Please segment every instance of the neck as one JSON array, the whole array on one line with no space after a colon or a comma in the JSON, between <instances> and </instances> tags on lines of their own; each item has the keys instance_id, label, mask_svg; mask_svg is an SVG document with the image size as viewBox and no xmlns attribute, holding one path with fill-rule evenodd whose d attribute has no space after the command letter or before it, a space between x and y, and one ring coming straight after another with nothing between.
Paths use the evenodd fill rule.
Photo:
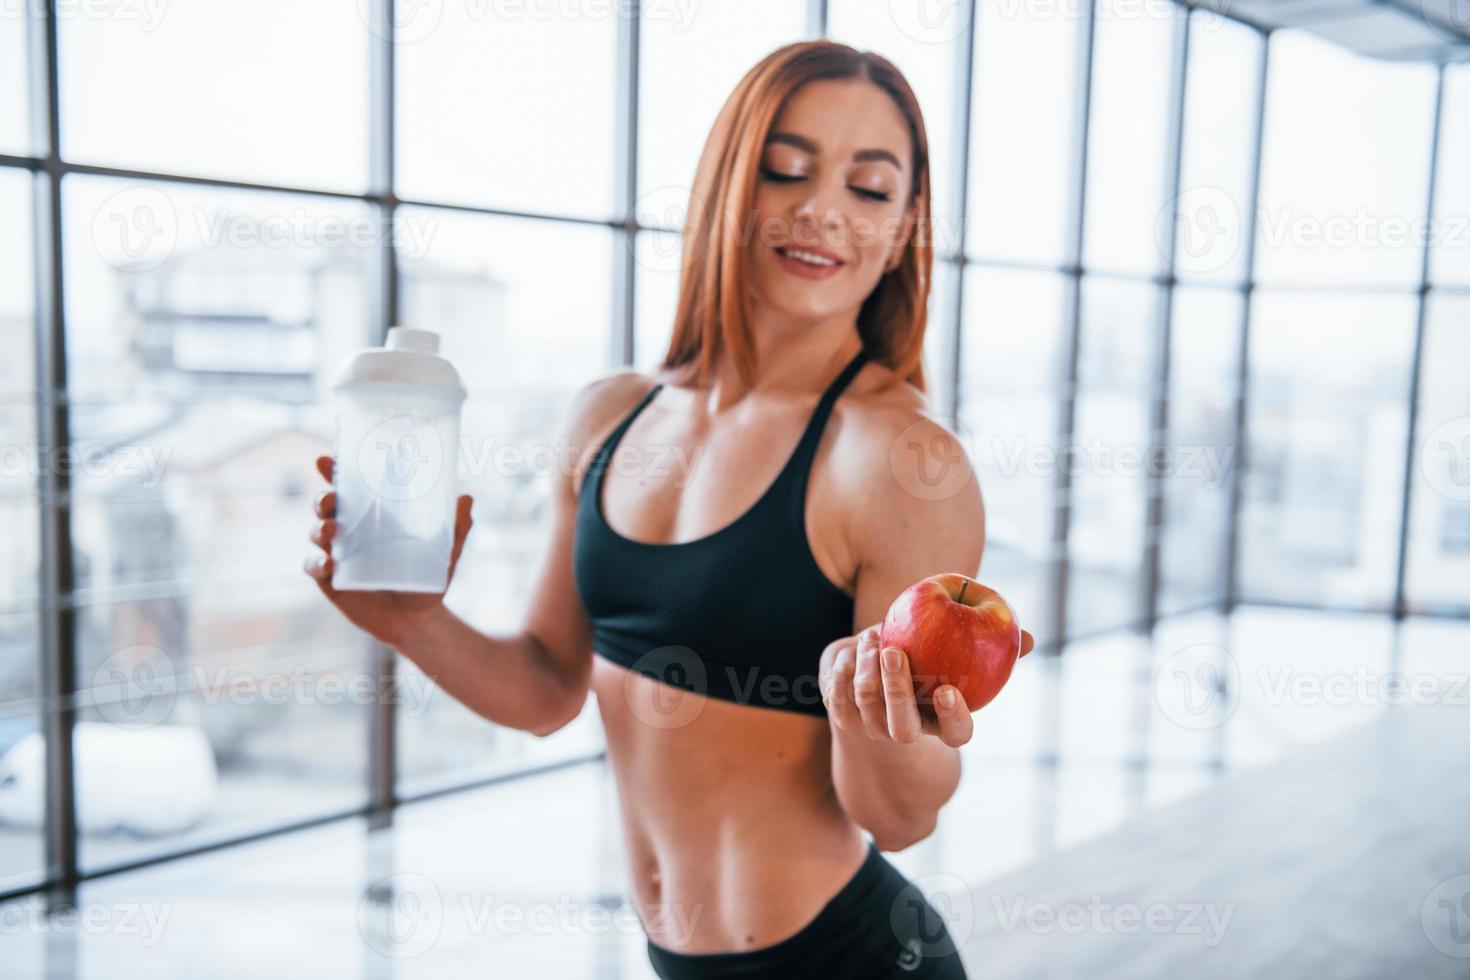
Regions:
<instances>
[{"instance_id":1,"label":"neck","mask_svg":"<svg viewBox=\"0 0 1470 980\"><path fill-rule=\"evenodd\" d=\"M714 381L707 402L710 414L719 413L752 393L807 394L824 390L840 370L849 363L863 346L856 325L856 310L818 322L794 320L780 315L763 314L757 308L749 319L755 350L756 371L748 386L742 382L731 357L722 355L716 360Z\"/></svg>"}]
</instances>

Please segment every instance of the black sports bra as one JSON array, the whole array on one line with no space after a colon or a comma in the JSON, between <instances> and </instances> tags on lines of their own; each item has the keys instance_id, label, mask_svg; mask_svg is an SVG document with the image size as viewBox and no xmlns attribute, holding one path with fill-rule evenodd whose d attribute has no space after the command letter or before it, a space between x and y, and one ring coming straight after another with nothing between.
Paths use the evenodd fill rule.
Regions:
<instances>
[{"instance_id":1,"label":"black sports bra","mask_svg":"<svg viewBox=\"0 0 1470 980\"><path fill-rule=\"evenodd\" d=\"M600 656L667 684L723 700L826 717L817 678L820 655L828 642L853 633L854 599L824 574L811 553L805 529L805 493L811 464L835 400L867 360L861 349L823 393L795 450L771 486L748 511L723 528L690 542L645 543L621 536L605 522L601 504L603 478L613 451L633 420L661 389L661 383L650 390L611 433L594 457L580 491L574 536L574 578L594 630L594 650Z\"/></svg>"}]
</instances>

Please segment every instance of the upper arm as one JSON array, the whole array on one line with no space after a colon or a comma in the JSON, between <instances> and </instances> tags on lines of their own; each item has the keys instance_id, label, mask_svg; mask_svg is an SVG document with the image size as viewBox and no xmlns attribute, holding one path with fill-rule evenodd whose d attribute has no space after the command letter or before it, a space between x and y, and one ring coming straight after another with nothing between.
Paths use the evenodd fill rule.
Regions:
<instances>
[{"instance_id":1,"label":"upper arm","mask_svg":"<svg viewBox=\"0 0 1470 980\"><path fill-rule=\"evenodd\" d=\"M955 571L975 578L978 574L985 540L984 507L977 476L961 441L938 421L912 410L889 410L869 420L868 430L861 440L866 475L851 524L857 561L853 634L880 622L899 593L925 577Z\"/></svg>"},{"instance_id":2,"label":"upper arm","mask_svg":"<svg viewBox=\"0 0 1470 980\"><path fill-rule=\"evenodd\" d=\"M533 590L523 627L574 685L585 685L590 674L592 647L592 629L575 582L573 570L573 544L579 487L595 449L652 385L648 379L630 370L599 378L581 389L563 416L551 490L551 523L549 540Z\"/></svg>"}]
</instances>

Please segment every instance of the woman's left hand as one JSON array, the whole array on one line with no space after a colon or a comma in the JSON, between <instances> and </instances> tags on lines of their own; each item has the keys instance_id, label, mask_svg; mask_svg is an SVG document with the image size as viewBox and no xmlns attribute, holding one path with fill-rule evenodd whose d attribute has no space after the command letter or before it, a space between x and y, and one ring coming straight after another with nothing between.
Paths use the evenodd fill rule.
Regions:
<instances>
[{"instance_id":1,"label":"woman's left hand","mask_svg":"<svg viewBox=\"0 0 1470 980\"><path fill-rule=\"evenodd\" d=\"M902 650L891 646L879 654L879 625L873 625L852 636L833 642L823 652L819 666L819 685L832 725L845 732L861 732L872 738L912 744L925 734L936 735L947 745L958 748L972 739L973 721L965 701L956 687L946 684L935 688L933 709L918 704L908 658ZM1035 640L1023 630L1022 657L1032 649Z\"/></svg>"}]
</instances>

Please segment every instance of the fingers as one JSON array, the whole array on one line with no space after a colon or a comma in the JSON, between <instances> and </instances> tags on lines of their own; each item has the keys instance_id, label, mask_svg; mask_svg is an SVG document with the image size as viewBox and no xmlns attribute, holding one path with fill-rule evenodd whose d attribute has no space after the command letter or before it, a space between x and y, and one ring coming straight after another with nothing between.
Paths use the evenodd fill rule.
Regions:
<instances>
[{"instance_id":1,"label":"fingers","mask_svg":"<svg viewBox=\"0 0 1470 980\"><path fill-rule=\"evenodd\" d=\"M1021 633L1021 648L1019 656L1023 657L1034 649L1035 645L1034 636L1022 628Z\"/></svg>"},{"instance_id":2,"label":"fingers","mask_svg":"<svg viewBox=\"0 0 1470 980\"><path fill-rule=\"evenodd\" d=\"M852 694L852 687L856 664L856 644L848 641L829 648L831 659L824 696L831 722L841 731L862 731L863 723Z\"/></svg>"},{"instance_id":3,"label":"fingers","mask_svg":"<svg viewBox=\"0 0 1470 980\"><path fill-rule=\"evenodd\" d=\"M921 721L917 705L913 682L906 655L900 648L889 647L882 650L880 655L886 710L887 733L895 740L904 743L911 743L918 740L922 734Z\"/></svg>"},{"instance_id":4,"label":"fingers","mask_svg":"<svg viewBox=\"0 0 1470 980\"><path fill-rule=\"evenodd\" d=\"M315 462L315 466L320 475L329 483L333 482L334 461L332 456L327 455L323 455L316 458Z\"/></svg>"},{"instance_id":5,"label":"fingers","mask_svg":"<svg viewBox=\"0 0 1470 980\"><path fill-rule=\"evenodd\" d=\"M310 555L304 561L303 566L304 570L316 583L323 593L330 598L334 592L331 582L334 565L329 551L319 555Z\"/></svg>"},{"instance_id":6,"label":"fingers","mask_svg":"<svg viewBox=\"0 0 1470 980\"><path fill-rule=\"evenodd\" d=\"M473 502L471 495L460 495L457 499L455 527L455 535L448 568L448 579L452 580L454 572L473 522L471 514Z\"/></svg>"},{"instance_id":7,"label":"fingers","mask_svg":"<svg viewBox=\"0 0 1470 980\"><path fill-rule=\"evenodd\" d=\"M324 519L335 517L337 500L335 491L322 491L314 500L313 509L317 516Z\"/></svg>"},{"instance_id":8,"label":"fingers","mask_svg":"<svg viewBox=\"0 0 1470 980\"><path fill-rule=\"evenodd\" d=\"M862 727L871 738L888 738L886 709L882 674L879 658L877 631L869 627L859 635L853 684L854 697L862 722Z\"/></svg>"},{"instance_id":9,"label":"fingers","mask_svg":"<svg viewBox=\"0 0 1470 980\"><path fill-rule=\"evenodd\" d=\"M318 585L322 587L324 592L329 592L333 567L331 553L331 543L338 529L336 520L326 519L309 532L309 540L323 550L321 554L308 555L304 560L303 567L307 574L317 581Z\"/></svg>"},{"instance_id":10,"label":"fingers","mask_svg":"<svg viewBox=\"0 0 1470 980\"><path fill-rule=\"evenodd\" d=\"M947 745L957 748L967 743L973 735L973 718L963 698L953 685L942 685L935 692L934 705L937 716L939 738Z\"/></svg>"},{"instance_id":11,"label":"fingers","mask_svg":"<svg viewBox=\"0 0 1470 980\"><path fill-rule=\"evenodd\" d=\"M334 520L328 519L318 524L309 534L309 539L329 554L331 541L338 529L338 523Z\"/></svg>"}]
</instances>

